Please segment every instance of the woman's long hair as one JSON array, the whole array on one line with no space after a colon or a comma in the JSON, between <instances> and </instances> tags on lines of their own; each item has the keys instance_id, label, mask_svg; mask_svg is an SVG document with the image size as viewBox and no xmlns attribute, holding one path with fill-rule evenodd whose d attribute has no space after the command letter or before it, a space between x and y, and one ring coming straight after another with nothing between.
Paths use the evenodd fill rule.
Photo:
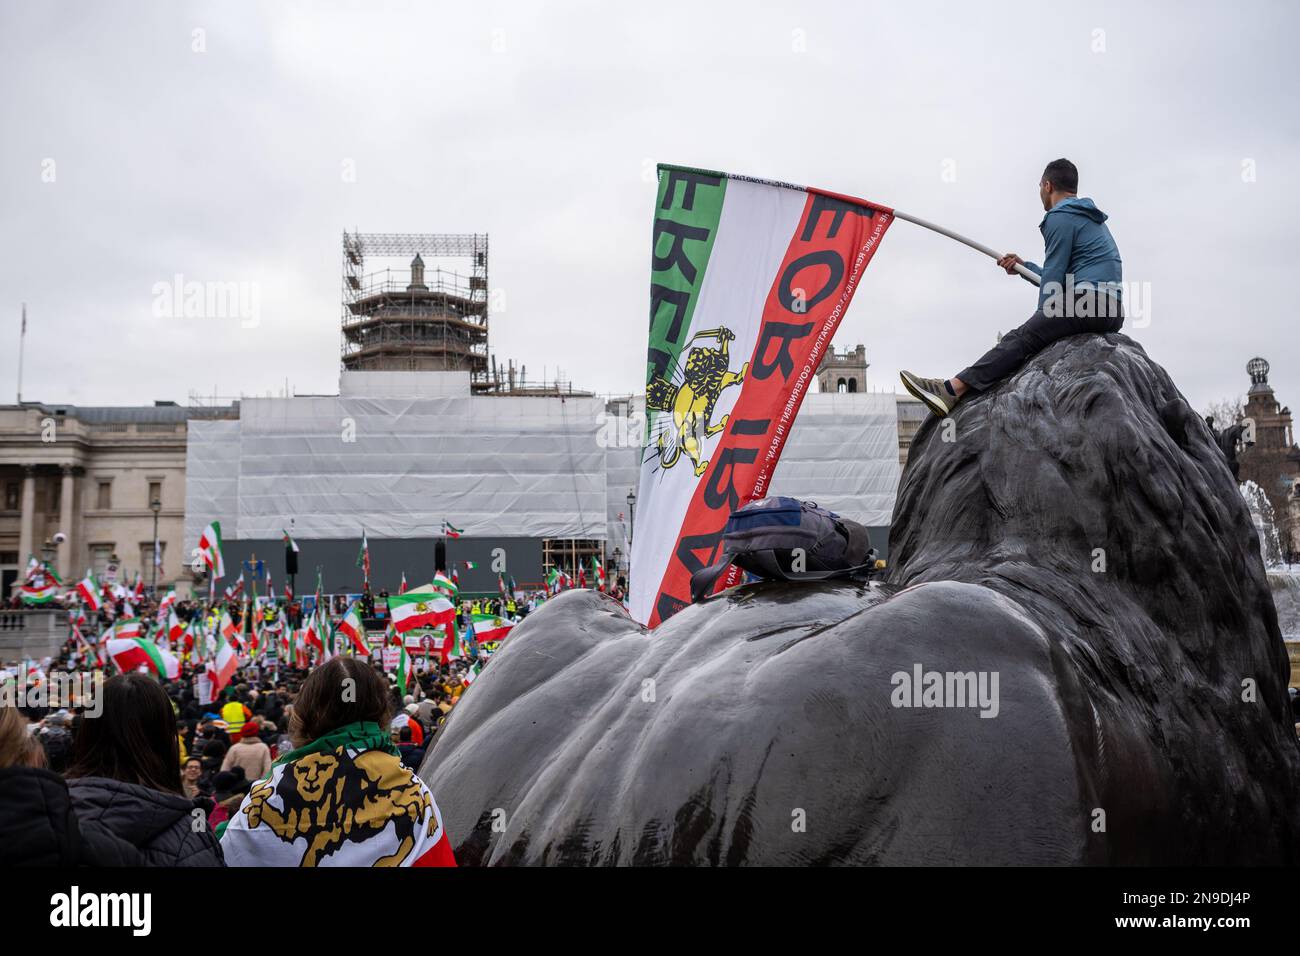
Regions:
<instances>
[{"instance_id":1,"label":"woman's long hair","mask_svg":"<svg viewBox=\"0 0 1300 956\"><path fill-rule=\"evenodd\" d=\"M0 769L11 767L44 767L46 763L43 746L29 730L27 721L16 707L0 705Z\"/></svg>"},{"instance_id":2,"label":"woman's long hair","mask_svg":"<svg viewBox=\"0 0 1300 956\"><path fill-rule=\"evenodd\" d=\"M289 736L296 749L340 727L359 721L372 721L387 729L391 713L390 695L386 679L371 666L351 657L335 657L312 671L304 682L294 703L289 725Z\"/></svg>"},{"instance_id":3,"label":"woman's long hair","mask_svg":"<svg viewBox=\"0 0 1300 956\"><path fill-rule=\"evenodd\" d=\"M153 677L138 672L111 677L103 686L103 707L99 717L82 716L75 735L73 761L67 772L67 777L104 777L169 793L181 793L179 753L175 715L168 695Z\"/></svg>"}]
</instances>

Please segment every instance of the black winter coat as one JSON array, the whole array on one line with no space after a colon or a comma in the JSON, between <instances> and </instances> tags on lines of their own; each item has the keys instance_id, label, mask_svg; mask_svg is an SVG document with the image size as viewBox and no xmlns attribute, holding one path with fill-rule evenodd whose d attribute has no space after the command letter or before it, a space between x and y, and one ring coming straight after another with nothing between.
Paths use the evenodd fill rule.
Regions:
<instances>
[{"instance_id":1,"label":"black winter coat","mask_svg":"<svg viewBox=\"0 0 1300 956\"><path fill-rule=\"evenodd\" d=\"M145 866L225 866L224 857L215 835L207 826L206 817L201 808L195 816L196 803L180 795L100 777L87 777L68 780L68 787L78 820L83 826L88 822L100 826L139 849Z\"/></svg>"},{"instance_id":2,"label":"black winter coat","mask_svg":"<svg viewBox=\"0 0 1300 956\"><path fill-rule=\"evenodd\" d=\"M42 768L11 767L0 770L0 867L19 866L128 866L145 864L141 853L131 844L92 822L81 825L74 812L67 784L60 775Z\"/></svg>"}]
</instances>

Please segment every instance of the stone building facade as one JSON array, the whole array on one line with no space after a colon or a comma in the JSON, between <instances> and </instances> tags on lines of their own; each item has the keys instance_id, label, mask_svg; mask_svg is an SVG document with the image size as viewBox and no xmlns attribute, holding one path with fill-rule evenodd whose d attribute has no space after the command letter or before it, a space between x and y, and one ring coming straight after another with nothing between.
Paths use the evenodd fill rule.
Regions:
<instances>
[{"instance_id":1,"label":"stone building facade","mask_svg":"<svg viewBox=\"0 0 1300 956\"><path fill-rule=\"evenodd\" d=\"M138 570L148 587L156 579L153 559L155 501L161 562L155 571L159 589L174 584L187 591L190 578L183 542L187 422L192 417L230 417L234 409L188 409L168 402L144 407L88 407L28 402L0 406L0 592L8 599L30 556L49 561L69 585L91 568L120 582L133 581Z\"/></svg>"},{"instance_id":2,"label":"stone building facade","mask_svg":"<svg viewBox=\"0 0 1300 956\"><path fill-rule=\"evenodd\" d=\"M1251 382L1244 409L1245 418L1253 423L1255 442L1247 445L1239 455L1241 481L1252 480L1264 490L1273 509L1280 542L1285 556L1288 549L1293 556L1300 556L1300 449L1295 442L1291 410L1279 403L1268 380L1269 362L1257 357L1248 361L1247 370Z\"/></svg>"},{"instance_id":3,"label":"stone building facade","mask_svg":"<svg viewBox=\"0 0 1300 956\"><path fill-rule=\"evenodd\" d=\"M817 370L819 389L823 392L845 392L854 393L867 391L867 374L868 364L864 345L859 344L853 349L836 352L833 347L826 353Z\"/></svg>"}]
</instances>

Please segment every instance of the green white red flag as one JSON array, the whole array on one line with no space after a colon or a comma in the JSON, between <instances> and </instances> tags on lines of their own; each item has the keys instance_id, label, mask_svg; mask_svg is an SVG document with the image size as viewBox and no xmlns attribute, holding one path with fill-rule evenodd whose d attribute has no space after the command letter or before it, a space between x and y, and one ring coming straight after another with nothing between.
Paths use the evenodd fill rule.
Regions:
<instances>
[{"instance_id":1,"label":"green white red flag","mask_svg":"<svg viewBox=\"0 0 1300 956\"><path fill-rule=\"evenodd\" d=\"M220 618L219 633L221 638L232 645L237 651L243 648L240 631L240 627L236 625L227 611L223 610Z\"/></svg>"},{"instance_id":2,"label":"green white red flag","mask_svg":"<svg viewBox=\"0 0 1300 956\"><path fill-rule=\"evenodd\" d=\"M653 627L690 603L690 574L717 561L722 531L731 511L764 496L801 402L868 265L894 216L890 208L820 190L673 166L660 166L653 232L646 398L646 428L632 546L631 617ZM718 589L736 583L738 572L723 575Z\"/></svg>"},{"instance_id":3,"label":"green white red flag","mask_svg":"<svg viewBox=\"0 0 1300 956\"><path fill-rule=\"evenodd\" d=\"M456 614L455 605L440 591L432 583L397 595L391 595L387 598L391 621L399 634L417 628L436 628L453 621Z\"/></svg>"},{"instance_id":4,"label":"green white red flag","mask_svg":"<svg viewBox=\"0 0 1300 956\"><path fill-rule=\"evenodd\" d=\"M41 585L25 584L21 585L19 591L20 600L25 604L32 605L45 605L53 602L57 596L58 590L57 584L51 582Z\"/></svg>"},{"instance_id":5,"label":"green white red flag","mask_svg":"<svg viewBox=\"0 0 1300 956\"><path fill-rule=\"evenodd\" d=\"M319 608L315 608L309 616L304 631L303 639L306 648L313 648L320 654L324 655L324 643L319 621Z\"/></svg>"},{"instance_id":6,"label":"green white red flag","mask_svg":"<svg viewBox=\"0 0 1300 956\"><path fill-rule=\"evenodd\" d=\"M355 564L363 569L363 581L368 587L370 578L370 559L367 536L364 529L359 553Z\"/></svg>"},{"instance_id":7,"label":"green white red flag","mask_svg":"<svg viewBox=\"0 0 1300 956\"><path fill-rule=\"evenodd\" d=\"M500 642L508 635L515 625L515 621L506 619L496 615L482 614L473 614L472 618L473 636L475 641L480 645Z\"/></svg>"},{"instance_id":8,"label":"green white red flag","mask_svg":"<svg viewBox=\"0 0 1300 956\"><path fill-rule=\"evenodd\" d=\"M208 663L207 671L212 683L212 692L215 698L229 683L238 666L236 651L224 637L219 635L217 647L212 661Z\"/></svg>"},{"instance_id":9,"label":"green white red flag","mask_svg":"<svg viewBox=\"0 0 1300 956\"><path fill-rule=\"evenodd\" d=\"M176 613L174 608L170 608L168 614L168 622L167 639L172 642L180 640L185 631L185 624L181 621Z\"/></svg>"},{"instance_id":10,"label":"green white red flag","mask_svg":"<svg viewBox=\"0 0 1300 956\"><path fill-rule=\"evenodd\" d=\"M88 610L95 613L101 608L100 587L92 571L88 570L87 575L77 584L76 591Z\"/></svg>"},{"instance_id":11,"label":"green white red flag","mask_svg":"<svg viewBox=\"0 0 1300 956\"><path fill-rule=\"evenodd\" d=\"M370 648L365 639L365 628L357 609L357 603L353 602L335 630L342 633L351 641L357 655L370 655Z\"/></svg>"},{"instance_id":12,"label":"green white red flag","mask_svg":"<svg viewBox=\"0 0 1300 956\"><path fill-rule=\"evenodd\" d=\"M179 662L176 657L153 642L143 638L111 638L107 644L107 652L123 673L128 673L145 666L160 678L173 679L179 677Z\"/></svg>"},{"instance_id":13,"label":"green white red flag","mask_svg":"<svg viewBox=\"0 0 1300 956\"><path fill-rule=\"evenodd\" d=\"M225 573L220 523L215 521L205 528L200 537L198 546L201 558L212 573L214 579L223 577Z\"/></svg>"},{"instance_id":14,"label":"green white red flag","mask_svg":"<svg viewBox=\"0 0 1300 956\"><path fill-rule=\"evenodd\" d=\"M455 603L459 601L459 587L458 583L439 571L435 575L431 585L434 590L443 594L450 602Z\"/></svg>"},{"instance_id":15,"label":"green white red flag","mask_svg":"<svg viewBox=\"0 0 1300 956\"><path fill-rule=\"evenodd\" d=\"M388 634L389 643L398 647L398 656L395 671L396 684L403 695L409 692L414 677L411 657L405 646L405 642L398 634L395 629L390 627Z\"/></svg>"}]
</instances>

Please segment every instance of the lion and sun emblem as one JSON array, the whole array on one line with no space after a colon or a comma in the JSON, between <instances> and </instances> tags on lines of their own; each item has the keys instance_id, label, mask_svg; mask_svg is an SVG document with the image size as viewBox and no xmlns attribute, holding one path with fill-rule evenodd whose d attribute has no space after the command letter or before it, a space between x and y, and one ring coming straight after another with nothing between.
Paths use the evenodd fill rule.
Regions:
<instances>
[{"instance_id":1,"label":"lion and sun emblem","mask_svg":"<svg viewBox=\"0 0 1300 956\"><path fill-rule=\"evenodd\" d=\"M399 845L394 852L378 859L373 866L401 866L416 847L420 822L427 818L428 837L436 834L437 824L430 797L417 778L392 754L372 749L347 760L341 752L308 754L293 762L274 784L270 779L254 783L244 809L250 829L265 825L283 841L292 843L303 837L308 842L299 866L314 867L348 842L362 842L381 833L393 823ZM280 797L280 809L270 805L272 796Z\"/></svg>"},{"instance_id":2,"label":"lion and sun emblem","mask_svg":"<svg viewBox=\"0 0 1300 956\"><path fill-rule=\"evenodd\" d=\"M729 343L735 339L734 331L723 327L697 332L686 344L687 356L681 382L676 384L656 373L647 384L646 408L671 413L672 424L661 429L656 446L661 465L666 469L673 467L684 453L693 464L695 477L703 475L709 463L704 454L702 439L712 437L725 429L729 416L724 414L716 423L712 421L714 410L724 390L745 380L749 367L748 361L737 371L730 371ZM693 343L713 339L717 344L713 348Z\"/></svg>"}]
</instances>

